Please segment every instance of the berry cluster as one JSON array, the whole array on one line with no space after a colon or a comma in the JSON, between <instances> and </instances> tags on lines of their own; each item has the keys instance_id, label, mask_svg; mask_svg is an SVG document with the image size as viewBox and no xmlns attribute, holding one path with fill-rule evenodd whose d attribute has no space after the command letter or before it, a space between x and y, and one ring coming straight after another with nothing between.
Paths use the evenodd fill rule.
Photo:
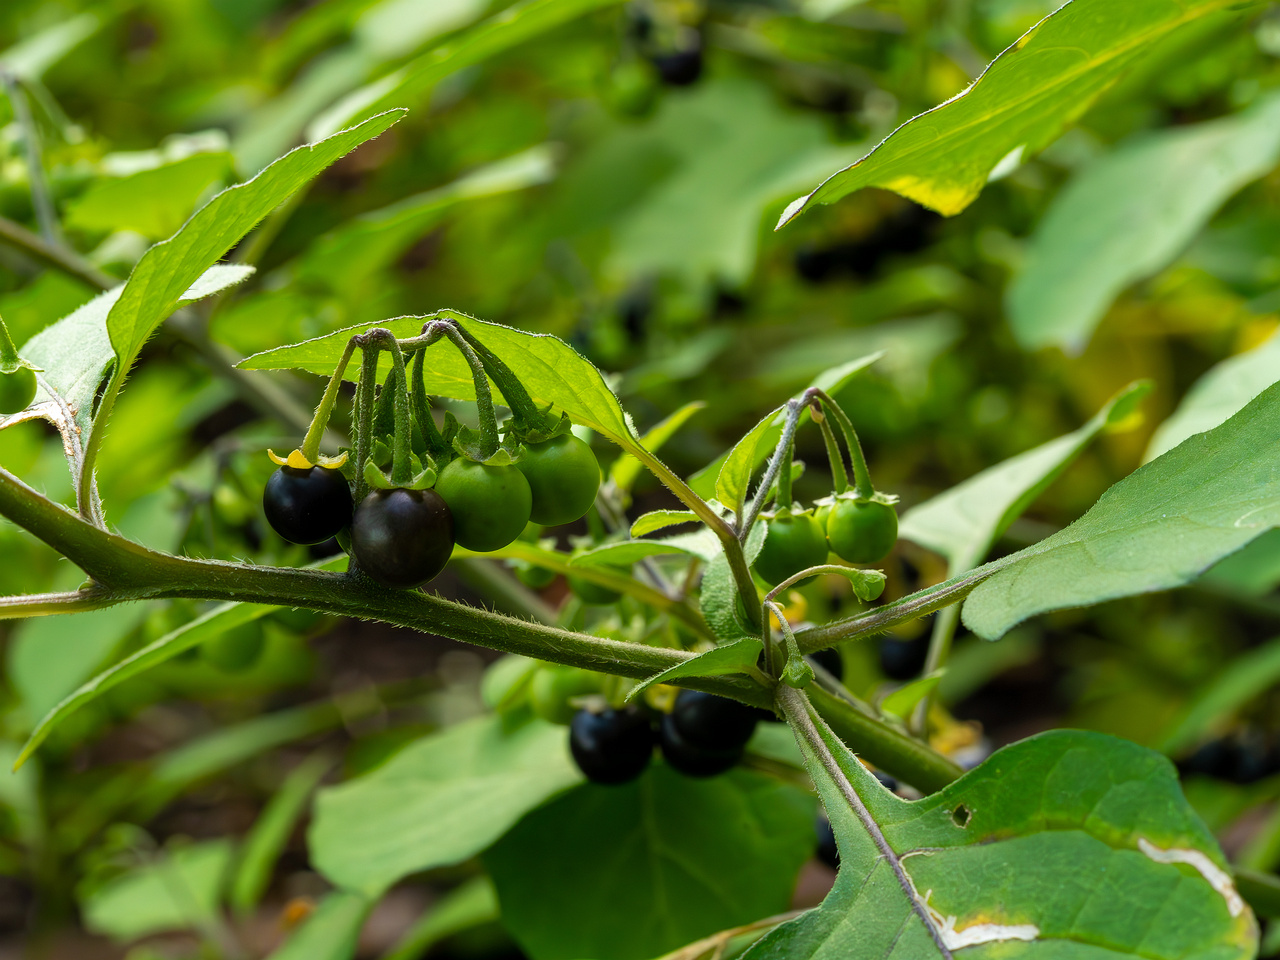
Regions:
<instances>
[{"instance_id":1,"label":"berry cluster","mask_svg":"<svg viewBox=\"0 0 1280 960\"><path fill-rule=\"evenodd\" d=\"M577 711L570 725L570 749L576 763L587 779L600 784L621 784L638 778L648 766L656 745L671 768L689 777L711 777L725 772L740 762L747 744L764 712L729 699L698 691L680 690L671 712L656 717L636 706L594 712L584 709Z\"/></svg>"}]
</instances>

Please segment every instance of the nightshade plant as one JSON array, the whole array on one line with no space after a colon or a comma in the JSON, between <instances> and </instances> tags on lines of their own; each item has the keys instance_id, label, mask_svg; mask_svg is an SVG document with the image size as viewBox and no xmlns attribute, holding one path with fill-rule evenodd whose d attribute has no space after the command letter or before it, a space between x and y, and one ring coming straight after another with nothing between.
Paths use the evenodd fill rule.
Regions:
<instances>
[{"instance_id":1,"label":"nightshade plant","mask_svg":"<svg viewBox=\"0 0 1280 960\"><path fill-rule=\"evenodd\" d=\"M1126 386L1077 430L1009 459L898 515L896 495L875 486L856 431L867 412L836 402L880 354L839 362L771 411L704 471L681 477L656 454L669 433L640 434L603 373L569 343L447 309L374 319L257 353L220 372L250 392L267 371L299 370L329 379L313 419L296 424L298 448L269 455L278 467L264 490L267 520L289 542L314 545L335 536L343 552L304 566L184 557L113 531L96 481L103 439L135 363L162 323L250 278L253 267L225 259L256 227L289 217L291 199L321 172L402 119L395 103L435 84L450 57L461 65L595 4L532 0L429 60L411 63L340 102L312 125L316 138L216 196L96 298L16 347L0 326L0 359L8 426L41 417L59 430L70 473L72 507L56 502L0 464L0 514L85 573L78 589L0 598L4 618L55 616L157 600L210 602L62 699L36 726L14 762L20 769L66 721L113 689L197 646L224 673L249 668L263 653L257 621L301 610L393 624L502 653L484 675L485 713L421 737L366 772L318 790L308 843L313 864L334 887L277 956L347 960L368 912L405 876L480 859L489 880L460 887L451 903L501 922L533 960L644 960L653 956L778 958L1253 958L1259 946L1257 911L1276 914L1280 882L1233 867L1183 795L1174 766L1157 752L1107 734L1057 730L1012 743L966 771L939 743L935 696L959 625L995 641L1032 616L1183 585L1280 524L1280 384L1263 385L1242 407L1186 437L1109 489L1076 523L985 564L997 540L1097 436L1131 427L1149 383ZM788 207L782 222L866 185L885 185L949 215L964 209L997 167L1043 148L1151 42L1237 5L1221 0L1135 0L1119 12L1096 0L1075 0L1012 46L966 94L901 127L874 152ZM581 602L562 620L492 567L518 617L430 593L430 582L451 562L480 557L564 575ZM924 669L876 703L845 688L838 650L933 614ZM820 907L788 912L795 876L814 850L815 792L839 849L839 874ZM901 537L944 557L948 577L881 604L885 562ZM797 502L797 441L820 434L832 488L812 503ZM684 31L687 49L646 53L670 85L692 85L702 73L702 40ZM839 585L855 612L815 625L794 598L817 578ZM303 763L280 793L279 822L291 826L328 767ZM627 517L626 496L646 469L679 504ZM203 846L157 861L180 872L225 872L227 852ZM569 550L527 525L558 527L587 518L588 536ZM352 382L350 437L327 437ZM261 893L248 873L236 905L250 907ZM625 611L610 622L583 614L583 604Z\"/></svg>"}]
</instances>

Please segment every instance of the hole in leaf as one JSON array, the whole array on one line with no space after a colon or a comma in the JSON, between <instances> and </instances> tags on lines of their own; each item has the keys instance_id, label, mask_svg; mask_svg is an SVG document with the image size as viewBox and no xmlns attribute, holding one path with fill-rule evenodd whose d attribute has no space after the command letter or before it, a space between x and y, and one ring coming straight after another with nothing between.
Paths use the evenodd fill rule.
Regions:
<instances>
[{"instance_id":1,"label":"hole in leaf","mask_svg":"<svg viewBox=\"0 0 1280 960\"><path fill-rule=\"evenodd\" d=\"M966 828L971 816L971 812L965 805L961 804L956 807L951 814L953 821L959 828Z\"/></svg>"}]
</instances>

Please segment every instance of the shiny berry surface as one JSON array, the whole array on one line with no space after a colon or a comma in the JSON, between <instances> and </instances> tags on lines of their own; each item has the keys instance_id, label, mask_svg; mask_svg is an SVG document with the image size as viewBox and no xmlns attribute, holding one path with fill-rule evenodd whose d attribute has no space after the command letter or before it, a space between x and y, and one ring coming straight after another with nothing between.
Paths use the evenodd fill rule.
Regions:
<instances>
[{"instance_id":1,"label":"shiny berry surface","mask_svg":"<svg viewBox=\"0 0 1280 960\"><path fill-rule=\"evenodd\" d=\"M445 501L432 490L378 489L370 492L357 509L352 522L351 544L353 554L361 570L378 582L390 587L409 588L420 586L440 573L449 559L454 545L452 515Z\"/></svg>"},{"instance_id":2,"label":"shiny berry surface","mask_svg":"<svg viewBox=\"0 0 1280 960\"><path fill-rule=\"evenodd\" d=\"M270 477L264 489L263 506L266 517L273 529L284 539L297 544L318 544L330 539L350 524L352 517L352 498L347 481L339 471L318 466L302 469L282 465Z\"/></svg>"},{"instance_id":3,"label":"shiny berry surface","mask_svg":"<svg viewBox=\"0 0 1280 960\"><path fill-rule=\"evenodd\" d=\"M590 781L600 784L615 785L632 781L642 774L650 762L654 746L654 736L649 717L633 706L618 710L608 709L600 713L580 710L574 715L570 725L570 749L577 766Z\"/></svg>"},{"instance_id":4,"label":"shiny berry surface","mask_svg":"<svg viewBox=\"0 0 1280 960\"><path fill-rule=\"evenodd\" d=\"M740 760L743 754L742 746L717 750L707 749L690 742L682 733L677 723L675 714L666 714L662 719L659 735L659 743L666 762L674 769L686 776L697 778L716 776L733 768Z\"/></svg>"},{"instance_id":5,"label":"shiny berry surface","mask_svg":"<svg viewBox=\"0 0 1280 960\"><path fill-rule=\"evenodd\" d=\"M677 695L671 716L678 732L685 741L697 748L713 751L735 750L744 746L751 737L762 711L731 699L699 691L681 690Z\"/></svg>"}]
</instances>

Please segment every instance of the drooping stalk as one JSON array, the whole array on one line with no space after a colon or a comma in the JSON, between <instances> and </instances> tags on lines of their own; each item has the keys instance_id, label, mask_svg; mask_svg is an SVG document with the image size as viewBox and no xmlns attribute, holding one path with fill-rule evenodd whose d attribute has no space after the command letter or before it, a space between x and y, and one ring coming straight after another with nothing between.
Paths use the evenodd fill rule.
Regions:
<instances>
[{"instance_id":1,"label":"drooping stalk","mask_svg":"<svg viewBox=\"0 0 1280 960\"><path fill-rule=\"evenodd\" d=\"M775 482L778 478L784 458L788 457L799 421L804 409L804 403L795 399L788 401L782 434L761 480L738 529L739 542L745 543L747 538L763 507Z\"/></svg>"},{"instance_id":2,"label":"drooping stalk","mask_svg":"<svg viewBox=\"0 0 1280 960\"><path fill-rule=\"evenodd\" d=\"M856 432L851 421L843 410L826 392L813 387L811 393L821 399L825 411L836 419L848 448L853 468L856 494L861 499L870 499L876 491L870 477L869 470Z\"/></svg>"},{"instance_id":3,"label":"drooping stalk","mask_svg":"<svg viewBox=\"0 0 1280 960\"><path fill-rule=\"evenodd\" d=\"M349 340L336 368L316 409L310 426L304 438L301 448L302 455L312 463L318 463L320 443L339 394L345 371L356 347L356 337Z\"/></svg>"},{"instance_id":4,"label":"drooping stalk","mask_svg":"<svg viewBox=\"0 0 1280 960\"><path fill-rule=\"evenodd\" d=\"M811 416L818 423L822 433L832 475L834 492L838 494L846 492L849 485L843 455L829 421L828 417L811 408Z\"/></svg>"},{"instance_id":5,"label":"drooping stalk","mask_svg":"<svg viewBox=\"0 0 1280 960\"><path fill-rule=\"evenodd\" d=\"M431 414L424 381L425 369L425 347L414 351L412 368L411 397L413 415L421 430L429 454L438 462L448 459L448 447Z\"/></svg>"},{"instance_id":6,"label":"drooping stalk","mask_svg":"<svg viewBox=\"0 0 1280 960\"><path fill-rule=\"evenodd\" d=\"M357 503L363 499L369 489L364 476L364 468L369 459L372 442L374 395L376 387L379 348L370 342L367 334L359 338L359 345L362 350L362 366L355 399L356 417L356 427L355 498Z\"/></svg>"},{"instance_id":7,"label":"drooping stalk","mask_svg":"<svg viewBox=\"0 0 1280 960\"><path fill-rule=\"evenodd\" d=\"M477 354L455 323L449 320L432 320L425 324L421 336L405 342L410 346L424 349L443 337L447 337L463 356L471 370L476 398L480 438L479 459L486 460L497 452L499 444L497 420L487 373Z\"/></svg>"}]
</instances>

